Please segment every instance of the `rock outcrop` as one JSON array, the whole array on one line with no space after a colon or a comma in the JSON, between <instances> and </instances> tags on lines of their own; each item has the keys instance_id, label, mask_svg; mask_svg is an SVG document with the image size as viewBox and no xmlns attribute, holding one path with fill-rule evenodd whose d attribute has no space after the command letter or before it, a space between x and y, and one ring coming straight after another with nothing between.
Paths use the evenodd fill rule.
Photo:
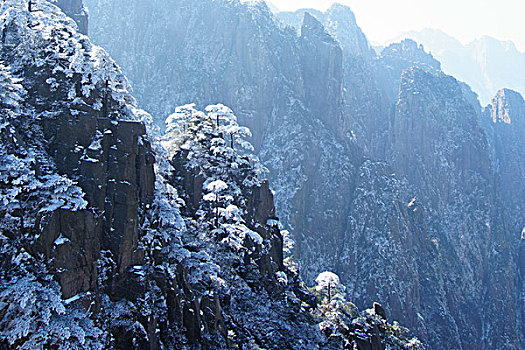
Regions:
<instances>
[{"instance_id":1,"label":"rock outcrop","mask_svg":"<svg viewBox=\"0 0 525 350\"><path fill-rule=\"evenodd\" d=\"M43 57L55 47L65 51L73 47L61 41L59 35L45 40L48 47L30 46L20 41L17 51L4 46L2 54L3 60L12 67L16 67L16 74L23 76L23 84L28 93L28 102L41 117L35 118L33 126L39 132L38 136L51 162L58 173L75 180L84 192L90 211L69 212L64 210L39 214L34 227L41 227L43 231L39 236L36 251L55 263L55 270L62 283L62 295L67 298L92 289L97 281L96 265L102 249L110 251L117 265L112 289L118 288L120 278L133 265L140 264L144 253L138 250L140 214L153 200L155 176L153 170L154 158L149 142L146 138L146 128L142 123L124 119L130 118L119 109L124 107L101 83L92 85L95 67L100 56L83 37L74 37L92 55L84 58L83 66L72 72L60 72L53 65L54 59L79 63L69 56L58 58L47 56L47 62L41 67L32 62L23 62L24 55L31 52ZM39 37L38 29L19 27L18 23L26 14L13 8L5 30L16 41L28 36ZM37 23L48 15L59 17L46 3L41 3L43 13L34 19ZM114 107L105 116L96 105L101 100ZM63 26L58 29L64 34L75 35L70 26ZM70 80L71 90L67 90L66 80ZM87 95L85 89L94 89ZM52 71L56 73L52 76L46 74ZM107 55L101 59L110 61ZM76 102L68 104L74 97ZM64 242L57 246L56 241ZM80 96L75 95L77 88Z\"/></svg>"},{"instance_id":2,"label":"rock outcrop","mask_svg":"<svg viewBox=\"0 0 525 350\"><path fill-rule=\"evenodd\" d=\"M455 38L437 29L426 28L420 31L413 31L402 34L402 38L410 38L424 45L427 50L431 51L442 64L444 71L469 84L478 96L484 107L491 103L492 99L499 89L506 87L525 95L525 54L512 41L502 40L487 36L480 37L465 45Z\"/></svg>"},{"instance_id":3,"label":"rock outcrop","mask_svg":"<svg viewBox=\"0 0 525 350\"><path fill-rule=\"evenodd\" d=\"M487 135L495 174L498 198L504 209L501 213L506 224L505 235L505 241L512 255L510 268L517 268L517 274L514 287L516 298L514 302L516 306L509 306L516 317L517 327L523 331L524 313L523 309L524 263L524 241L523 237L524 224L521 213L525 211L525 189L523 185L525 178L525 161L522 157L525 137L525 103L523 97L515 91L505 89L498 92L493 101L484 111L482 118L482 124ZM523 347L524 341L522 335L519 339L518 348Z\"/></svg>"},{"instance_id":4,"label":"rock outcrop","mask_svg":"<svg viewBox=\"0 0 525 350\"><path fill-rule=\"evenodd\" d=\"M325 30L321 23L308 13L305 13L301 31L301 66L305 92L304 99L307 103L307 108L320 119L325 124L327 128L336 128L342 118L343 88L342 51L338 44ZM319 77L326 77L320 81Z\"/></svg>"},{"instance_id":5,"label":"rock outcrop","mask_svg":"<svg viewBox=\"0 0 525 350\"><path fill-rule=\"evenodd\" d=\"M47 258L54 261L59 257L64 258L63 252L56 250L56 256L52 254L54 243L61 233L62 238L71 242L63 245L73 251L85 252L86 256L81 256L76 264L68 266L57 266L57 271L68 274L74 271L81 271L85 265L92 273L86 273L87 280L96 281L96 271L93 267L99 258L98 251L107 250L111 252L117 264L112 288L117 289L123 274L132 266L141 264L143 252L138 249L140 218L139 211L144 211L153 201L155 177L153 171L154 157L147 139L144 124L127 121L113 121L87 115L83 118L71 118L60 116L53 120L44 120L43 133L48 143L48 150L55 162L58 171L78 180L79 185L86 193L85 197L96 216L81 211L78 220L78 229L74 213L53 213L50 218L41 218L41 226L48 220L52 228L44 231L40 237ZM63 286L62 290L65 299L90 289L67 288ZM64 263L73 263L74 259L66 259ZM83 286L90 284L84 281ZM83 244L78 241L85 240Z\"/></svg>"},{"instance_id":6,"label":"rock outcrop","mask_svg":"<svg viewBox=\"0 0 525 350\"><path fill-rule=\"evenodd\" d=\"M360 56L370 60L374 56L373 51L370 47L367 39L365 35L356 23L356 19L354 13L346 6L335 3L324 13L314 9L301 9L294 12L280 12L276 14L276 17L287 25L300 30L302 26L305 14L315 17L333 37L340 45L346 56Z\"/></svg>"}]
</instances>

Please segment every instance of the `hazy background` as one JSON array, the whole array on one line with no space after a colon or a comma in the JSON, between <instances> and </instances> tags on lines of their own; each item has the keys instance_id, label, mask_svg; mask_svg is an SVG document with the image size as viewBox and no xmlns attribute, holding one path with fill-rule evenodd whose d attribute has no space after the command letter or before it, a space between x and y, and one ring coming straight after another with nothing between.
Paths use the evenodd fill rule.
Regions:
<instances>
[{"instance_id":1,"label":"hazy background","mask_svg":"<svg viewBox=\"0 0 525 350\"><path fill-rule=\"evenodd\" d=\"M521 52L525 52L525 0L442 0L438 1L418 0L338 0L271 0L270 2L282 11L291 11L301 8L315 8L321 10L327 9L332 3L336 2L348 5L355 13L358 23L372 44L383 44L405 32L427 28L434 28L439 29L453 36L465 44L484 35L488 35L501 40L512 40Z\"/></svg>"}]
</instances>

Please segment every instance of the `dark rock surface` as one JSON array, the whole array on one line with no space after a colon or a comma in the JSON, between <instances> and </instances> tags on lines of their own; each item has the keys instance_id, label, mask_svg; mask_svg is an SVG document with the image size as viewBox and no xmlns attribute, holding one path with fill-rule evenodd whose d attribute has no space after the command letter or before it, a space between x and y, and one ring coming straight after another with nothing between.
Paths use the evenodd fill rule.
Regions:
<instances>
[{"instance_id":1,"label":"dark rock surface","mask_svg":"<svg viewBox=\"0 0 525 350\"><path fill-rule=\"evenodd\" d=\"M55 161L58 171L78 179L79 186L86 192L86 199L98 218L91 218L92 222L96 222L94 234L86 234L87 246L76 246L73 239L71 249L82 252L90 256L83 265L93 265L99 257L97 253L101 250L110 250L116 260L117 268L113 288L119 288L120 276L132 266L141 264L144 253L138 250L140 218L139 212L145 210L153 201L155 176L153 171L154 157L149 143L145 137L146 130L143 124L129 121L115 121L87 115L83 118L56 117L56 119L44 121L43 133L48 142L48 151ZM60 230L60 226L54 226L58 231L50 230L48 238L44 233L41 238L52 244L55 235L62 233L65 238L72 239ZM66 298L88 290L63 289L63 293ZM69 213L69 224L75 226L75 214ZM81 212L78 219L82 228L86 213ZM60 215L56 220L59 225L62 220ZM84 225L88 233L91 225ZM57 250L56 255L63 254Z\"/></svg>"},{"instance_id":2,"label":"dark rock surface","mask_svg":"<svg viewBox=\"0 0 525 350\"><path fill-rule=\"evenodd\" d=\"M307 106L311 112L317 115L328 128L337 128L339 122L342 118L343 87L342 50L338 44L325 30L321 23L308 13L305 13L301 31L301 51L302 55L301 60L302 73L305 89L304 99L308 104ZM321 81L319 77L325 77Z\"/></svg>"},{"instance_id":3,"label":"dark rock surface","mask_svg":"<svg viewBox=\"0 0 525 350\"><path fill-rule=\"evenodd\" d=\"M37 224L44 227L35 246L36 253L44 254L46 261L53 261L53 270L56 271L57 278L60 284L63 297L67 299L83 292L94 290L97 285L97 263L101 246L102 230L100 221L89 211L72 212L65 210L59 210L54 212L47 217L42 217Z\"/></svg>"},{"instance_id":4,"label":"dark rock surface","mask_svg":"<svg viewBox=\"0 0 525 350\"><path fill-rule=\"evenodd\" d=\"M496 185L498 198L505 210L501 213L505 226L505 234L502 238L502 249L509 251L511 264L504 261L500 262L509 270L515 269L517 275L514 281L502 281L502 284L515 290L515 296L514 305L509 305L511 315L516 317L516 325L522 334L525 320L523 303L524 293L524 281L523 277L524 265L523 234L525 227L522 214L525 209L525 165L525 160L523 156L523 150L525 146L525 103L523 97L515 91L505 89L498 92L493 101L484 111L482 117L482 125L487 135L496 181ZM519 336L519 348L524 347L524 338ZM508 323L513 324L511 319Z\"/></svg>"}]
</instances>

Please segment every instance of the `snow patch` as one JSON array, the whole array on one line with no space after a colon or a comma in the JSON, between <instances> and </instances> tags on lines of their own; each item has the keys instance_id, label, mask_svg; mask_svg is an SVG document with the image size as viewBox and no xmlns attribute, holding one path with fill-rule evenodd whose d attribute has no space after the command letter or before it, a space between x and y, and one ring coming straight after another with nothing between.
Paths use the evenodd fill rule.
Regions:
<instances>
[{"instance_id":1,"label":"snow patch","mask_svg":"<svg viewBox=\"0 0 525 350\"><path fill-rule=\"evenodd\" d=\"M69 239L61 234L60 234L58 238L54 241L54 245L57 246L59 246L67 243L70 242L70 239Z\"/></svg>"}]
</instances>

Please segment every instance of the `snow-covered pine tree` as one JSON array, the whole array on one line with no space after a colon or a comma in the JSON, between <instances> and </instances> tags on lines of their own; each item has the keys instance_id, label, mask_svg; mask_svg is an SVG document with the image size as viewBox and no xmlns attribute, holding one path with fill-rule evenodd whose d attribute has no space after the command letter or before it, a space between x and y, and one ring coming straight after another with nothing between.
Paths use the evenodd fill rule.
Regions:
<instances>
[{"instance_id":1,"label":"snow-covered pine tree","mask_svg":"<svg viewBox=\"0 0 525 350\"><path fill-rule=\"evenodd\" d=\"M238 147L241 153L244 152L253 152L254 148L246 139L252 136L249 128L241 126L237 123L237 118L230 108L221 104L207 106L205 110L208 112L209 117L216 121L219 132L225 139L230 141L230 148Z\"/></svg>"},{"instance_id":2,"label":"snow-covered pine tree","mask_svg":"<svg viewBox=\"0 0 525 350\"><path fill-rule=\"evenodd\" d=\"M211 203L215 206L215 227L218 228L219 212L219 201L223 199L221 197L221 193L228 189L228 185L221 180L217 180L210 183L206 186L206 190L210 192L203 197L204 200Z\"/></svg>"},{"instance_id":3,"label":"snow-covered pine tree","mask_svg":"<svg viewBox=\"0 0 525 350\"><path fill-rule=\"evenodd\" d=\"M347 349L357 348L357 341L362 337L371 337L371 343L375 342L384 343L387 349L391 348L416 349L423 349L423 345L415 338L410 338L408 334L408 330L402 327L396 322L389 324L385 318L376 314L372 308L361 313L354 304L347 301L345 293L345 286L341 284L338 275L332 272L326 271L319 274L316 280L316 286L310 289L318 298L319 304L313 312L315 316L319 317L319 328L327 337L328 341L327 345L336 346ZM383 340L380 339L379 334L384 334ZM376 340L372 340L375 336Z\"/></svg>"},{"instance_id":4,"label":"snow-covered pine tree","mask_svg":"<svg viewBox=\"0 0 525 350\"><path fill-rule=\"evenodd\" d=\"M0 267L0 285L3 287L0 292L0 346L7 343L11 348L28 349L44 348L67 349L103 349L102 343L98 341L102 333L82 311L68 305L61 297L60 287L52 278L46 267L23 247L38 236L32 231L36 217L35 213L42 214L59 208L78 210L85 207L82 190L71 180L52 171L52 166L42 152L42 148L27 141L26 136L31 135L26 128L37 129L34 125L27 125L33 112L25 103L26 93L19 80L12 76L10 67L0 62Z\"/></svg>"},{"instance_id":5,"label":"snow-covered pine tree","mask_svg":"<svg viewBox=\"0 0 525 350\"><path fill-rule=\"evenodd\" d=\"M194 114L198 115L202 118L205 114L195 109L196 104L188 104L186 105L176 107L175 112L169 116L166 120L166 132L168 135L172 133L178 133L181 129L184 133L191 122L193 118L195 118Z\"/></svg>"},{"instance_id":6,"label":"snow-covered pine tree","mask_svg":"<svg viewBox=\"0 0 525 350\"><path fill-rule=\"evenodd\" d=\"M173 156L174 152L179 148L182 141L182 135L192 123L204 119L205 115L203 112L199 111L195 108L195 104L188 104L186 105L176 107L175 112L166 119L166 134L162 143L170 156Z\"/></svg>"},{"instance_id":7,"label":"snow-covered pine tree","mask_svg":"<svg viewBox=\"0 0 525 350\"><path fill-rule=\"evenodd\" d=\"M169 151L171 158L176 153L183 154L187 162L186 167L194 170L205 179L202 185L204 207L195 208L197 215L201 215L201 223L214 223L215 233L222 237L228 237L239 244L247 237L257 242L262 242L262 238L254 231L247 228L242 218L246 214L241 208L246 206L242 192L261 185L265 169L258 162L255 156L248 153L253 149L252 145L245 139L251 135L249 129L238 125L236 117L231 109L221 104L206 106L205 113L196 109L194 104L177 107L174 113L166 119L167 131L162 144ZM224 135L228 135L228 140L224 140Z\"/></svg>"},{"instance_id":8,"label":"snow-covered pine tree","mask_svg":"<svg viewBox=\"0 0 525 350\"><path fill-rule=\"evenodd\" d=\"M336 301L340 301L344 299L344 295L345 286L341 283L339 278L337 274L330 272L326 271L319 274L316 280L317 284L315 288L316 291L321 294L323 301L326 300L330 304Z\"/></svg>"},{"instance_id":9,"label":"snow-covered pine tree","mask_svg":"<svg viewBox=\"0 0 525 350\"><path fill-rule=\"evenodd\" d=\"M2 115L5 119L5 113L12 113L13 109L17 109L21 100L23 95L25 95L25 91L20 83L20 79L16 79L11 75L10 70L4 63L0 62L0 108L2 108Z\"/></svg>"},{"instance_id":10,"label":"snow-covered pine tree","mask_svg":"<svg viewBox=\"0 0 525 350\"><path fill-rule=\"evenodd\" d=\"M2 244L0 255L5 263L10 263L13 267L2 272L10 271L13 275L0 274L0 282L2 286L0 294L0 344L5 343L14 349L55 349L59 350L72 349L103 349L103 332L93 324L84 311L68 305L70 301L64 301L61 296L60 287L45 270L33 257L23 250L16 250L8 244Z\"/></svg>"}]
</instances>

